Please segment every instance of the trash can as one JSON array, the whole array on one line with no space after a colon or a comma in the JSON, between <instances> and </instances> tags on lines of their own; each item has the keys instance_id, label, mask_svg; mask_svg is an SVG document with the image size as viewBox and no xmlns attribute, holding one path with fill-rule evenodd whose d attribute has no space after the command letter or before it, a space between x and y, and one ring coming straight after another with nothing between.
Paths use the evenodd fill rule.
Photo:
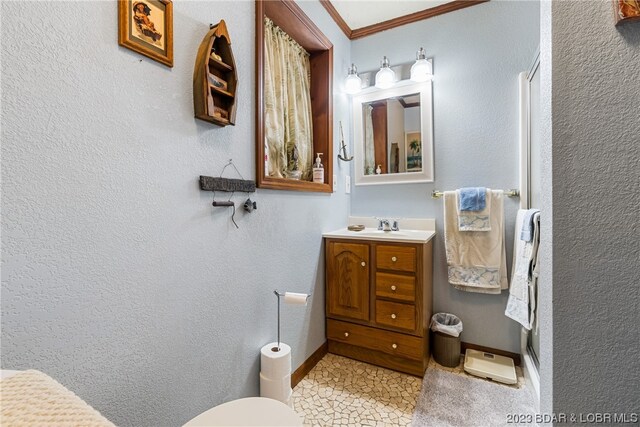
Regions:
<instances>
[{"instance_id":1,"label":"trash can","mask_svg":"<svg viewBox=\"0 0 640 427\"><path fill-rule=\"evenodd\" d=\"M433 359L439 364L446 367L456 367L460 364L461 351L460 334L463 329L462 321L455 315L447 313L438 313L432 316L430 327L433 333L432 348Z\"/></svg>"}]
</instances>

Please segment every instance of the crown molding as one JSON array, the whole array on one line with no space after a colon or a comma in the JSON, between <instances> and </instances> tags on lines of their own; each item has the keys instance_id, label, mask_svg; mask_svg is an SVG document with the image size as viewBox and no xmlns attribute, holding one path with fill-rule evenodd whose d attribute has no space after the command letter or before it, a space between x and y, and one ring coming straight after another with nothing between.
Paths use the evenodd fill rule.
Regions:
<instances>
[{"instance_id":1,"label":"crown molding","mask_svg":"<svg viewBox=\"0 0 640 427\"><path fill-rule=\"evenodd\" d=\"M330 0L319 0L322 5L346 36L351 40L360 38L404 25L472 6L487 2L490 0L456 0L445 4L409 14L371 25L355 29L351 29L341 16Z\"/></svg>"},{"instance_id":2,"label":"crown molding","mask_svg":"<svg viewBox=\"0 0 640 427\"><path fill-rule=\"evenodd\" d=\"M351 39L352 30L344 20L337 10L329 0L319 0L322 5L327 11L331 17L347 37Z\"/></svg>"}]
</instances>

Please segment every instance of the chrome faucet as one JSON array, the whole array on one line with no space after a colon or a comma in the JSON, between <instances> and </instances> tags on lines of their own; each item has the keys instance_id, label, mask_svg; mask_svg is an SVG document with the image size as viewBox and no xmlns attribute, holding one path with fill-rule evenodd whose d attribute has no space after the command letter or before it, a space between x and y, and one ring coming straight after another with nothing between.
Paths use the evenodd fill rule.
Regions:
<instances>
[{"instance_id":1,"label":"chrome faucet","mask_svg":"<svg viewBox=\"0 0 640 427\"><path fill-rule=\"evenodd\" d=\"M378 229L386 232L387 231L391 231L391 227L388 219L381 219L380 221L379 219L379 224Z\"/></svg>"},{"instance_id":2,"label":"chrome faucet","mask_svg":"<svg viewBox=\"0 0 640 427\"><path fill-rule=\"evenodd\" d=\"M391 221L387 219L377 218L375 218L379 221L378 226L378 230L387 232L390 231L399 231L399 227L398 222L397 220L393 220L392 224Z\"/></svg>"}]
</instances>

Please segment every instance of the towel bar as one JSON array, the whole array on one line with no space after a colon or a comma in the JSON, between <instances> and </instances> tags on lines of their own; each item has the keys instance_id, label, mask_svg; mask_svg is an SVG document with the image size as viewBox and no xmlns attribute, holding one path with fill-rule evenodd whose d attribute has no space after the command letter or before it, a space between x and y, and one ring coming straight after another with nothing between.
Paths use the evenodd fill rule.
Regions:
<instances>
[{"instance_id":1,"label":"towel bar","mask_svg":"<svg viewBox=\"0 0 640 427\"><path fill-rule=\"evenodd\" d=\"M508 197L519 197L520 195L519 191L515 189L512 189L508 190L504 190L504 194ZM444 192L433 190L432 193L432 198L435 198L434 199L443 197L444 193Z\"/></svg>"}]
</instances>

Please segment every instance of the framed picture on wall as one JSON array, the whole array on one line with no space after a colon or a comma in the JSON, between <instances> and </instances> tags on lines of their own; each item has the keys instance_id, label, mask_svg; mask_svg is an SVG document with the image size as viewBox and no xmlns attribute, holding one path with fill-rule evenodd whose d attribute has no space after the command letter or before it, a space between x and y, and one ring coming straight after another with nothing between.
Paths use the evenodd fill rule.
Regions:
<instances>
[{"instance_id":1,"label":"framed picture on wall","mask_svg":"<svg viewBox=\"0 0 640 427\"><path fill-rule=\"evenodd\" d=\"M411 172L422 171L422 149L421 132L405 132L405 143L406 171Z\"/></svg>"},{"instance_id":2,"label":"framed picture on wall","mask_svg":"<svg viewBox=\"0 0 640 427\"><path fill-rule=\"evenodd\" d=\"M640 0L613 0L614 8L614 12L617 25L623 22L640 20Z\"/></svg>"},{"instance_id":3,"label":"framed picture on wall","mask_svg":"<svg viewBox=\"0 0 640 427\"><path fill-rule=\"evenodd\" d=\"M173 5L171 0L146 0L142 1L130 0L118 0L119 12L119 44L168 66L173 68Z\"/></svg>"}]
</instances>

